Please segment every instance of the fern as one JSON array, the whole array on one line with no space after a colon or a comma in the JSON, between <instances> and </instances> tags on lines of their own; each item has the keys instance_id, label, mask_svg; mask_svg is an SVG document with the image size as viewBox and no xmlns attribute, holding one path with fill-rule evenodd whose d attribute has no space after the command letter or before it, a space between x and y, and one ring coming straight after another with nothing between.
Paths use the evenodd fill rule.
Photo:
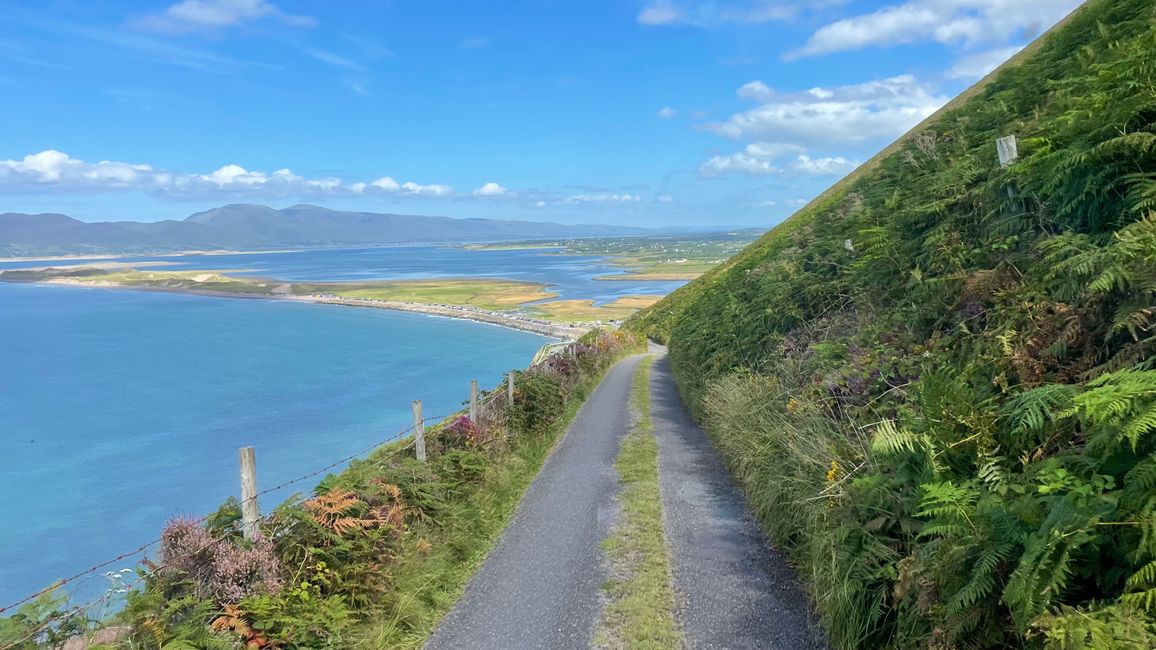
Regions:
<instances>
[{"instance_id":1,"label":"fern","mask_svg":"<svg viewBox=\"0 0 1156 650\"><path fill-rule=\"evenodd\" d=\"M930 458L932 446L929 439L924 435L913 433L906 429L898 429L892 420L884 420L877 427L871 441L871 452L884 456L892 456L908 454L926 455Z\"/></svg>"},{"instance_id":2,"label":"fern","mask_svg":"<svg viewBox=\"0 0 1156 650\"><path fill-rule=\"evenodd\" d=\"M1150 618L1125 604L1085 609L1063 606L1055 612L1041 617L1034 624L1041 632L1045 641L1044 647L1048 650L1111 650L1156 648L1156 626Z\"/></svg>"},{"instance_id":3,"label":"fern","mask_svg":"<svg viewBox=\"0 0 1156 650\"><path fill-rule=\"evenodd\" d=\"M1076 391L1074 386L1060 384L1050 384L1019 394L1009 403L1008 414L1014 433L1041 432L1047 424L1057 422L1059 414L1068 408Z\"/></svg>"},{"instance_id":4,"label":"fern","mask_svg":"<svg viewBox=\"0 0 1156 650\"><path fill-rule=\"evenodd\" d=\"M1087 424L1106 428L1119 438L1128 440L1134 450L1142 438L1156 429L1156 371L1128 369L1103 375L1088 383L1088 390L1074 397L1072 406L1063 415L1079 415Z\"/></svg>"},{"instance_id":5,"label":"fern","mask_svg":"<svg viewBox=\"0 0 1156 650\"><path fill-rule=\"evenodd\" d=\"M972 607L992 594L996 585L996 573L998 568L1011 557L1016 549L1016 545L1008 543L996 543L982 549L975 561L971 566L972 576L965 586L956 593L947 604L948 613L957 614L968 608Z\"/></svg>"}]
</instances>

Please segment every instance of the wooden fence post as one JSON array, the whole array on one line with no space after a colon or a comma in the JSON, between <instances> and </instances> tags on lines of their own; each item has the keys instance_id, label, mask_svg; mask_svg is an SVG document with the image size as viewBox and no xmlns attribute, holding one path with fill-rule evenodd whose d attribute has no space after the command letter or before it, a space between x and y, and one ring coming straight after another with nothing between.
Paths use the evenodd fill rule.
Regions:
<instances>
[{"instance_id":1,"label":"wooden fence post","mask_svg":"<svg viewBox=\"0 0 1156 650\"><path fill-rule=\"evenodd\" d=\"M258 536L258 525L260 517L259 506L257 498L257 490L255 456L255 450L252 446L239 449L240 468L241 472L242 522L244 538L252 543Z\"/></svg>"},{"instance_id":2,"label":"wooden fence post","mask_svg":"<svg viewBox=\"0 0 1156 650\"><path fill-rule=\"evenodd\" d=\"M423 415L423 405L421 400L413 400L413 418L414 428L415 450L417 461L425 462L427 457L426 453L424 420Z\"/></svg>"},{"instance_id":3,"label":"wooden fence post","mask_svg":"<svg viewBox=\"0 0 1156 650\"><path fill-rule=\"evenodd\" d=\"M511 408L514 404L514 391L515 373L512 371L508 373L507 392L508 404Z\"/></svg>"},{"instance_id":4,"label":"wooden fence post","mask_svg":"<svg viewBox=\"0 0 1156 650\"><path fill-rule=\"evenodd\" d=\"M478 418L478 389L477 380L471 380L470 385L469 417L472 424L477 424Z\"/></svg>"}]
</instances>

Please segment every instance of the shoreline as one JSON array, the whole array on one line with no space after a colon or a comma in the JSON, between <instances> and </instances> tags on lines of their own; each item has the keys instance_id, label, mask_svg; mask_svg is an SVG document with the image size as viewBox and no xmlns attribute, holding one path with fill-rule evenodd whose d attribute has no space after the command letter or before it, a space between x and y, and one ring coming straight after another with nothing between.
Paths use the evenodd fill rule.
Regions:
<instances>
[{"instance_id":1,"label":"shoreline","mask_svg":"<svg viewBox=\"0 0 1156 650\"><path fill-rule=\"evenodd\" d=\"M132 258L154 257L161 258L172 258L188 256L219 256L242 255L272 253L293 253L304 252L308 249L247 250L225 250L195 250L161 253L126 253L104 254L81 254L77 255L0 257L0 263L38 262L100 260L118 260Z\"/></svg>"},{"instance_id":2,"label":"shoreline","mask_svg":"<svg viewBox=\"0 0 1156 650\"><path fill-rule=\"evenodd\" d=\"M188 288L125 285L113 282L80 282L67 279L54 279L34 282L5 281L14 284L34 284L44 286L63 286L84 288L147 291L239 299L270 300L367 308L374 308L470 321L538 334L565 341L576 340L593 328L559 324L534 318L462 305L449 305L343 297L323 294L297 295L255 294Z\"/></svg>"}]
</instances>

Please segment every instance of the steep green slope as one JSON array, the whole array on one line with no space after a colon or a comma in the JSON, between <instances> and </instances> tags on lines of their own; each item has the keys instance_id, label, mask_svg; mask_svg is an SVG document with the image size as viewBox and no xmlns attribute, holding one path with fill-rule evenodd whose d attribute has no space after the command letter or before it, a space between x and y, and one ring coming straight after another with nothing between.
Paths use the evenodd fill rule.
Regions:
<instances>
[{"instance_id":1,"label":"steep green slope","mask_svg":"<svg viewBox=\"0 0 1156 650\"><path fill-rule=\"evenodd\" d=\"M1023 57L908 136L871 167L824 195L730 261L631 319L627 326L669 342L673 367L688 402L713 435L772 537L793 555L836 647L1156 647L1156 372L1152 358L1156 337L1156 14L1152 0L1093 0ZM996 138L1017 135L1021 159L1005 169L998 164Z\"/></svg>"}]
</instances>

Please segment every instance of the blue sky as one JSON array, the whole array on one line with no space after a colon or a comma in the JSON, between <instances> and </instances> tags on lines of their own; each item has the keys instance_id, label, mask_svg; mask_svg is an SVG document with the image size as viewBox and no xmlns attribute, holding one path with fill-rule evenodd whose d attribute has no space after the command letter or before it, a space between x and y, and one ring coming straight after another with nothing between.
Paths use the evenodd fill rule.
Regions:
<instances>
[{"instance_id":1,"label":"blue sky","mask_svg":"<svg viewBox=\"0 0 1156 650\"><path fill-rule=\"evenodd\" d=\"M0 211L63 212L84 220L182 218L195 211L235 201L282 206L305 202L342 209L570 222L692 226L773 226L1080 4L1077 0L502 0L325 0L36 1L0 2Z\"/></svg>"}]
</instances>

